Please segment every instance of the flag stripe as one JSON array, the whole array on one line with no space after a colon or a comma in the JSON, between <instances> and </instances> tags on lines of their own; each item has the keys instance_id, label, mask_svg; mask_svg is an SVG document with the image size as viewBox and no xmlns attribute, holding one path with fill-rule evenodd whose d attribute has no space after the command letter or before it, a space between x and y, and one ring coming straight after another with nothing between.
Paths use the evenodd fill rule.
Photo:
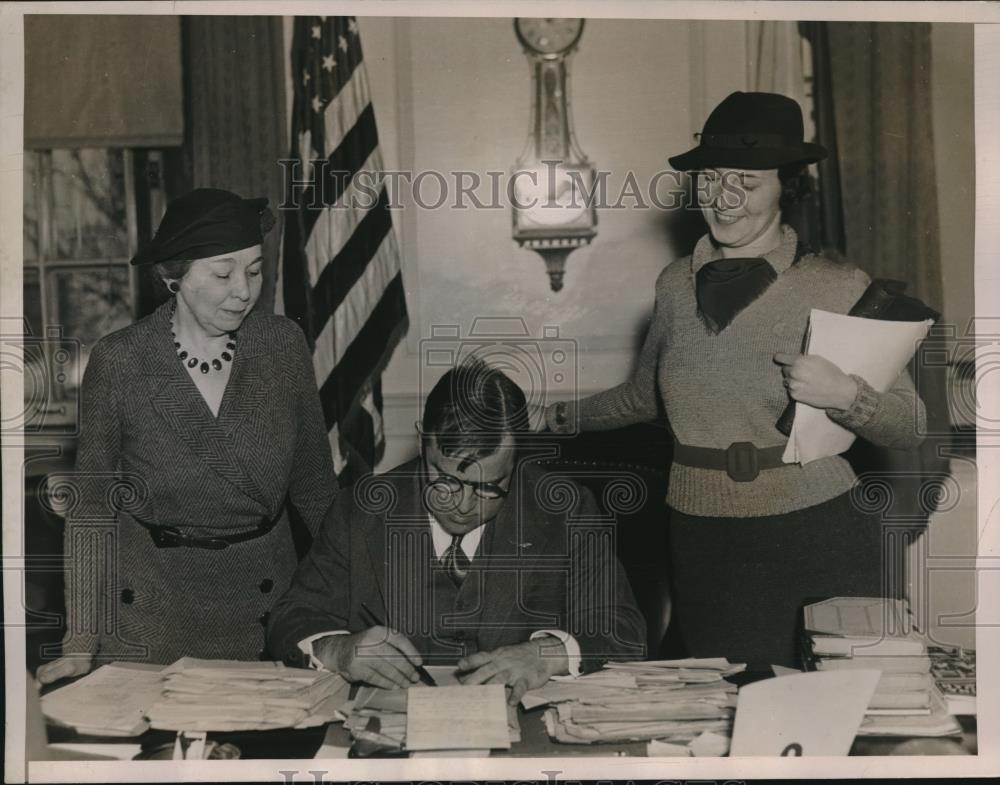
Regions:
<instances>
[{"instance_id":1,"label":"flag stripe","mask_svg":"<svg viewBox=\"0 0 1000 785\"><path fill-rule=\"evenodd\" d=\"M349 81L324 112L325 149L332 150L340 146L345 136L357 123L362 113L370 105L367 75L365 68L357 68Z\"/></svg>"},{"instance_id":2,"label":"flag stripe","mask_svg":"<svg viewBox=\"0 0 1000 785\"><path fill-rule=\"evenodd\" d=\"M322 270L319 280L313 290L312 305L314 326L322 332L328 318L333 314L350 292L380 248L386 236L392 232L391 215L389 211L387 193L383 188L376 206L368 211L337 255Z\"/></svg>"},{"instance_id":3,"label":"flag stripe","mask_svg":"<svg viewBox=\"0 0 1000 785\"><path fill-rule=\"evenodd\" d=\"M303 206L303 235L309 237L315 224L323 214L323 208L337 204L357 173L377 148L378 141L373 108L370 102L359 115L356 123L345 135L341 142L328 157L325 167L315 167L313 172L306 178L310 184L304 186L295 201ZM308 158L310 151L303 151L299 154Z\"/></svg>"},{"instance_id":4,"label":"flag stripe","mask_svg":"<svg viewBox=\"0 0 1000 785\"><path fill-rule=\"evenodd\" d=\"M356 283L315 340L314 363L317 384L321 385L327 376L342 358L349 347L377 306L379 297L398 272L396 263L397 251L393 235L389 234L360 279Z\"/></svg>"},{"instance_id":5,"label":"flag stripe","mask_svg":"<svg viewBox=\"0 0 1000 785\"><path fill-rule=\"evenodd\" d=\"M351 17L297 17L291 59L293 85L292 154L299 166L288 173L298 207L286 215L280 286L286 314L298 320L313 352L314 371L339 481L343 486L373 469L383 443L381 374L408 325L397 243L393 230L387 191L383 186L377 130L356 20Z\"/></svg>"},{"instance_id":6,"label":"flag stripe","mask_svg":"<svg viewBox=\"0 0 1000 785\"><path fill-rule=\"evenodd\" d=\"M320 395L328 428L338 421L340 412L345 415L356 405L359 394L366 380L383 369L400 337L404 334L408 323L404 316L401 322L399 316L401 310L405 312L405 299L401 274L397 274L385 291L370 318L321 387Z\"/></svg>"},{"instance_id":7,"label":"flag stripe","mask_svg":"<svg viewBox=\"0 0 1000 785\"><path fill-rule=\"evenodd\" d=\"M306 253L309 259L309 269L310 283L315 286L325 265L339 254L362 218L377 202L377 196L368 185L362 187L356 178L343 194L337 205L328 208L315 224L306 246ZM376 175L382 170L377 151L363 165L362 170Z\"/></svg>"}]
</instances>

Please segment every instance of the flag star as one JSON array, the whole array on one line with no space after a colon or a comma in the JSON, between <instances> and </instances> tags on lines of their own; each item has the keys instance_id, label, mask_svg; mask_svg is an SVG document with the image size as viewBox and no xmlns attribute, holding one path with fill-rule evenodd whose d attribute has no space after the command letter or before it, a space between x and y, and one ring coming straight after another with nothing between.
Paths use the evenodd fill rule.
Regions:
<instances>
[{"instance_id":1,"label":"flag star","mask_svg":"<svg viewBox=\"0 0 1000 785\"><path fill-rule=\"evenodd\" d=\"M348 28L350 32L356 35L358 34L358 25L353 17L348 20Z\"/></svg>"},{"instance_id":2,"label":"flag star","mask_svg":"<svg viewBox=\"0 0 1000 785\"><path fill-rule=\"evenodd\" d=\"M322 102L318 95L313 97L312 104L313 111L318 113L322 108Z\"/></svg>"},{"instance_id":3,"label":"flag star","mask_svg":"<svg viewBox=\"0 0 1000 785\"><path fill-rule=\"evenodd\" d=\"M322 68L328 72L332 72L337 63L332 55L324 55L322 61Z\"/></svg>"},{"instance_id":4,"label":"flag star","mask_svg":"<svg viewBox=\"0 0 1000 785\"><path fill-rule=\"evenodd\" d=\"M323 22L325 22L327 18L327 16L320 16L319 19Z\"/></svg>"},{"instance_id":5,"label":"flag star","mask_svg":"<svg viewBox=\"0 0 1000 785\"><path fill-rule=\"evenodd\" d=\"M308 85L311 78L311 76L308 70L304 69L303 72L303 85Z\"/></svg>"},{"instance_id":6,"label":"flag star","mask_svg":"<svg viewBox=\"0 0 1000 785\"><path fill-rule=\"evenodd\" d=\"M320 25L314 25L311 29L312 38L316 39L320 39L321 35L322 29Z\"/></svg>"},{"instance_id":7,"label":"flag star","mask_svg":"<svg viewBox=\"0 0 1000 785\"><path fill-rule=\"evenodd\" d=\"M346 53L349 47L348 43L345 37L341 35L342 36L338 36L338 46L342 51Z\"/></svg>"}]
</instances>

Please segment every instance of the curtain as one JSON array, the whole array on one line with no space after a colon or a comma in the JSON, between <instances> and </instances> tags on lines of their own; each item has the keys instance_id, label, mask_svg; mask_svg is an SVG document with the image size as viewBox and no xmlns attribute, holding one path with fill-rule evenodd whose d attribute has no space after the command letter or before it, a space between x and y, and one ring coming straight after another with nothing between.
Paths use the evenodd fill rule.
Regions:
<instances>
[{"instance_id":1,"label":"curtain","mask_svg":"<svg viewBox=\"0 0 1000 785\"><path fill-rule=\"evenodd\" d=\"M25 148L30 149L97 147L157 147L181 144L183 132L180 25L177 16L58 15L42 14L24 16Z\"/></svg>"},{"instance_id":2,"label":"curtain","mask_svg":"<svg viewBox=\"0 0 1000 785\"><path fill-rule=\"evenodd\" d=\"M907 281L908 292L939 311L943 306L937 192L932 126L931 25L923 23L816 23L809 31L812 40L819 43L816 79L824 82L833 122L826 132L836 146L837 180L842 217L842 248L847 258L872 276ZM930 436L917 452L879 450L859 441L849 456L868 487L866 500L881 508L885 531L886 589L892 594L904 593L906 550L920 535L937 500L932 484L947 473L946 447L950 441L945 368L918 367L911 363L918 391L927 408ZM930 337L924 348L940 338Z\"/></svg>"},{"instance_id":3,"label":"curtain","mask_svg":"<svg viewBox=\"0 0 1000 785\"><path fill-rule=\"evenodd\" d=\"M278 222L264 239L264 278L259 307L273 311L274 283L282 228L281 223L282 176L278 161L286 156L289 148L286 126L284 52L281 16L188 16L183 18L184 61L188 130L185 147L191 187L213 187L231 190L245 197L267 196Z\"/></svg>"},{"instance_id":4,"label":"curtain","mask_svg":"<svg viewBox=\"0 0 1000 785\"><path fill-rule=\"evenodd\" d=\"M803 68L802 41L796 22L782 21L752 21L748 24L748 52L751 60L749 72L749 90L783 94L797 101L803 109L806 139L812 138L810 113L811 99L806 90L806 75Z\"/></svg>"},{"instance_id":5,"label":"curtain","mask_svg":"<svg viewBox=\"0 0 1000 785\"><path fill-rule=\"evenodd\" d=\"M845 247L848 258L874 275L908 281L910 292L938 310L942 307L939 236L931 104L931 52L930 25L925 23L827 23L831 80L843 200Z\"/></svg>"}]
</instances>

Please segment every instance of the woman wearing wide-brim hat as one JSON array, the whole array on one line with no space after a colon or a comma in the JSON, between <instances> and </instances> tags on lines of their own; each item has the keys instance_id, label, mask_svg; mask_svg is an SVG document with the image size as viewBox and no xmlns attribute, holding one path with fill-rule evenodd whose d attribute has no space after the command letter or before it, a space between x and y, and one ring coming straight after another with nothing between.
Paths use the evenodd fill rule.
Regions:
<instances>
[{"instance_id":1,"label":"woman wearing wide-brim hat","mask_svg":"<svg viewBox=\"0 0 1000 785\"><path fill-rule=\"evenodd\" d=\"M668 265L657 279L653 320L632 376L619 386L584 399L550 405L545 416L550 429L609 429L655 418L660 399L676 441L669 480L670 566L674 585L672 617L691 656L725 656L757 666L797 664L795 631L800 604L812 597L883 594L880 517L862 511L851 501L856 475L842 455L800 465L781 462L786 439L775 425L790 398L826 410L831 419L877 446L914 448L924 430L925 411L905 371L888 393L877 392L860 377L848 375L821 357L800 354L811 308L847 314L870 282L862 270L803 249L793 229L781 222L781 207L795 197L805 166L826 156L824 148L804 142L801 110L796 102L782 95L738 92L729 96L710 114L696 148L670 159L672 167L695 175L700 208L710 231L697 242L692 255Z\"/></svg>"},{"instance_id":2,"label":"woman wearing wide-brim hat","mask_svg":"<svg viewBox=\"0 0 1000 785\"><path fill-rule=\"evenodd\" d=\"M170 203L154 238L131 262L153 268L172 296L151 315L102 339L93 347L82 383L80 431L75 474L71 478L65 540L67 620L62 656L37 671L43 683L83 673L99 662L111 659L169 663L183 656L251 660L264 656L265 625L270 607L288 586L297 562L289 521L289 502L314 533L335 495L336 479L310 356L302 330L290 320L255 309L262 282L262 236L274 223L265 199L245 199L222 189L198 189Z\"/></svg>"}]
</instances>

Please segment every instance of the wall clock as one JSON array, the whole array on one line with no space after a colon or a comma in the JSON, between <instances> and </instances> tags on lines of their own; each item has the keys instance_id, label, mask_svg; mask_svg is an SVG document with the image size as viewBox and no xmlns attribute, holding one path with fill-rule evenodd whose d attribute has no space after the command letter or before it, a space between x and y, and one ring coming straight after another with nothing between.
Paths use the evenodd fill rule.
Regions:
<instances>
[{"instance_id":1,"label":"wall clock","mask_svg":"<svg viewBox=\"0 0 1000 785\"><path fill-rule=\"evenodd\" d=\"M591 197L595 170L575 140L569 92L569 62L581 39L584 27L584 19L542 18L520 18L514 20L514 31L528 60L531 83L531 117L528 137L512 176L513 239L521 246L537 251L544 259L553 292L562 290L566 259L574 249L587 244L596 236L596 211Z\"/></svg>"}]
</instances>

